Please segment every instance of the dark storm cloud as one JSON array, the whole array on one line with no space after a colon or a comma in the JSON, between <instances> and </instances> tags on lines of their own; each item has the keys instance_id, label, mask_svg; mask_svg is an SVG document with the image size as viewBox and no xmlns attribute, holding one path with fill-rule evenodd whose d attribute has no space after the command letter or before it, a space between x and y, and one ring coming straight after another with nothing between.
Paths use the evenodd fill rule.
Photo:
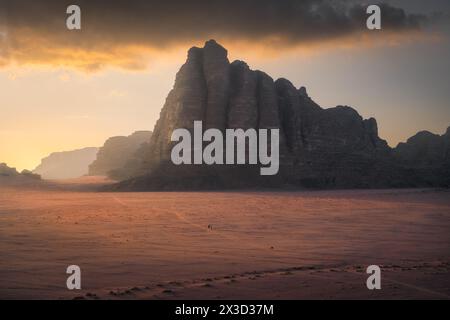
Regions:
<instances>
[{"instance_id":1,"label":"dark storm cloud","mask_svg":"<svg viewBox=\"0 0 450 320\"><path fill-rule=\"evenodd\" d=\"M366 17L365 6L354 2L350 5L345 1L317 0L242 0L235 1L225 0L159 0L155 1L133 0L108 1L102 0L55 1L43 0L12 0L7 2L8 24L12 27L28 27L52 33L65 33L65 10L69 4L77 4L81 7L83 15L83 26L90 33L105 37L126 37L122 40L137 41L154 41L156 45L176 41L181 38L207 37L211 34L228 35L252 39L266 37L270 35L277 35L299 41L335 37L364 29ZM405 14L402 9L382 4L383 27L390 30L418 28L423 17Z\"/></svg>"},{"instance_id":2,"label":"dark storm cloud","mask_svg":"<svg viewBox=\"0 0 450 320\"><path fill-rule=\"evenodd\" d=\"M6 21L9 49L6 54L17 60L29 58L38 61L53 53L61 59L61 56L48 48L75 48L108 54L122 46L142 46L154 48L164 48L182 42L205 40L211 38L241 40L252 43L269 40L284 46L293 46L317 41L334 40L361 32L367 32L365 28L367 16L364 5L358 1L316 0L176 0L160 0L156 1L132 0L109 1L103 0L33 0L0 0L1 11L6 12ZM425 19L424 16L406 14L404 10L387 4L382 4L383 31L394 32L418 30ZM68 31L65 26L66 9L69 4L78 4L82 11L82 30L75 32ZM41 50L38 46L46 46L47 50ZM29 53L31 48L35 50L34 54Z\"/></svg>"}]
</instances>

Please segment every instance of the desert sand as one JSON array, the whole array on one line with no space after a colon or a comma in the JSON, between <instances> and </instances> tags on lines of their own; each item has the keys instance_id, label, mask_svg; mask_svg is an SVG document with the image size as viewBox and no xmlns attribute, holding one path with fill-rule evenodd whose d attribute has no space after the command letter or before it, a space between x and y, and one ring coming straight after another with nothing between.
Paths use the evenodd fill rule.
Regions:
<instances>
[{"instance_id":1,"label":"desert sand","mask_svg":"<svg viewBox=\"0 0 450 320\"><path fill-rule=\"evenodd\" d=\"M267 192L178 192L120 193L91 191L95 181L88 179L86 192L81 188L82 182L71 181L60 188L24 188L0 185L0 299L289 299L450 299L450 192L443 190L390 190ZM80 266L82 273L82 290L69 291L66 287L66 267L74 264ZM379 265L382 271L382 290L371 291L366 288L366 266Z\"/></svg>"}]
</instances>

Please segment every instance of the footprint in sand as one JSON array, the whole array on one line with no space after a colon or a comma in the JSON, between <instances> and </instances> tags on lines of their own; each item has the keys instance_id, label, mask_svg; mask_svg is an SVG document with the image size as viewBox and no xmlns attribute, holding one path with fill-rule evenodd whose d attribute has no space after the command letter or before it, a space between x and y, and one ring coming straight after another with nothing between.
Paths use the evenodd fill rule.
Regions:
<instances>
[{"instance_id":1,"label":"footprint in sand","mask_svg":"<svg viewBox=\"0 0 450 320\"><path fill-rule=\"evenodd\" d=\"M166 289L161 292L164 294L174 294L174 292L173 291L169 289Z\"/></svg>"}]
</instances>

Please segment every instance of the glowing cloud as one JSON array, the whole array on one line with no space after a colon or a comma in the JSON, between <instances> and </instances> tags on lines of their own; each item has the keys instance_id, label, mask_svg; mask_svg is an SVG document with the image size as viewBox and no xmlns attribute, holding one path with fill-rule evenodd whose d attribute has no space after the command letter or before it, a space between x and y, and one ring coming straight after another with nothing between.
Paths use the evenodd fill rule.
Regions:
<instances>
[{"instance_id":1,"label":"glowing cloud","mask_svg":"<svg viewBox=\"0 0 450 320\"><path fill-rule=\"evenodd\" d=\"M123 0L114 1L82 0L76 1L82 11L82 30L70 30L66 28L66 8L70 3L66 1L46 0L25 1L17 0L0 3L6 24L0 25L0 66L11 65L35 65L68 66L87 71L94 71L110 66L133 70L145 69L153 58L180 47L214 38L231 48L238 43L260 48L259 51L271 51L275 48L289 49L342 41L359 43L361 37L388 38L395 34L398 42L409 33L417 33L426 17L406 14L404 10L382 3L383 31L370 32L365 28L367 16L364 7L354 1L320 0L242 0L236 1L214 0L169 0L165 1Z\"/></svg>"}]
</instances>

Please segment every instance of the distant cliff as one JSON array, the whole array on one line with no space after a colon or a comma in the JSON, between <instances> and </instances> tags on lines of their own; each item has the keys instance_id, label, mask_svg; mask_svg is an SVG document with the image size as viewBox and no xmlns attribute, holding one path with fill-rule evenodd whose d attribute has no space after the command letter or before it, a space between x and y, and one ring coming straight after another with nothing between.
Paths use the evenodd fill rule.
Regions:
<instances>
[{"instance_id":1,"label":"distant cliff","mask_svg":"<svg viewBox=\"0 0 450 320\"><path fill-rule=\"evenodd\" d=\"M19 176L19 172L14 168L8 167L6 163L0 163L0 176L7 177Z\"/></svg>"},{"instance_id":2,"label":"distant cliff","mask_svg":"<svg viewBox=\"0 0 450 320\"><path fill-rule=\"evenodd\" d=\"M444 135L438 135L425 131L420 132L408 139L406 143L401 143L394 149L394 153L399 164L408 171L409 175L416 184L420 186L450 186L450 129L449 127Z\"/></svg>"},{"instance_id":3,"label":"distant cliff","mask_svg":"<svg viewBox=\"0 0 450 320\"><path fill-rule=\"evenodd\" d=\"M89 175L94 175L109 176L110 178L119 180L128 178L138 174L138 170L142 165L140 161L144 156L139 156L142 152L143 144L149 143L152 135L152 131L138 131L129 136L118 136L109 138L100 149L95 160L89 167Z\"/></svg>"},{"instance_id":4,"label":"distant cliff","mask_svg":"<svg viewBox=\"0 0 450 320\"><path fill-rule=\"evenodd\" d=\"M117 189L153 190L264 187L338 188L366 188L419 186L426 185L445 186L449 179L439 179L435 176L447 171L414 169L417 176L410 176L412 164L408 164L408 151L400 145L397 151L392 149L378 135L376 119L364 119L352 108L344 105L324 110L309 97L305 88L297 88L286 79L274 80L264 72L251 70L244 61L229 62L226 50L212 39L202 48L194 47L189 50L186 62L177 73L175 83L166 100L154 129L150 142L144 146L140 153L140 160L133 163L140 168L135 172L140 176L118 184ZM201 120L206 128L217 128L223 132L226 128L280 129L280 170L278 176L260 177L258 167L249 165L231 166L218 165L174 166L169 159L174 143L170 141L171 133L178 128L185 128L192 131L194 120ZM436 160L437 165L448 169L448 162ZM430 177L420 177L424 174Z\"/></svg>"},{"instance_id":5,"label":"distant cliff","mask_svg":"<svg viewBox=\"0 0 450 320\"><path fill-rule=\"evenodd\" d=\"M41 178L40 176L29 171L28 170L24 170L20 173L14 168L9 167L6 163L0 163L0 184L4 183L8 184L11 183L35 181L39 181Z\"/></svg>"},{"instance_id":6,"label":"distant cliff","mask_svg":"<svg viewBox=\"0 0 450 320\"><path fill-rule=\"evenodd\" d=\"M45 179L65 179L76 178L88 174L88 167L96 158L96 156L99 148L91 147L81 149L72 151L60 152L56 152L51 154L42 160L40 165L33 170L33 173L39 174Z\"/></svg>"}]
</instances>

